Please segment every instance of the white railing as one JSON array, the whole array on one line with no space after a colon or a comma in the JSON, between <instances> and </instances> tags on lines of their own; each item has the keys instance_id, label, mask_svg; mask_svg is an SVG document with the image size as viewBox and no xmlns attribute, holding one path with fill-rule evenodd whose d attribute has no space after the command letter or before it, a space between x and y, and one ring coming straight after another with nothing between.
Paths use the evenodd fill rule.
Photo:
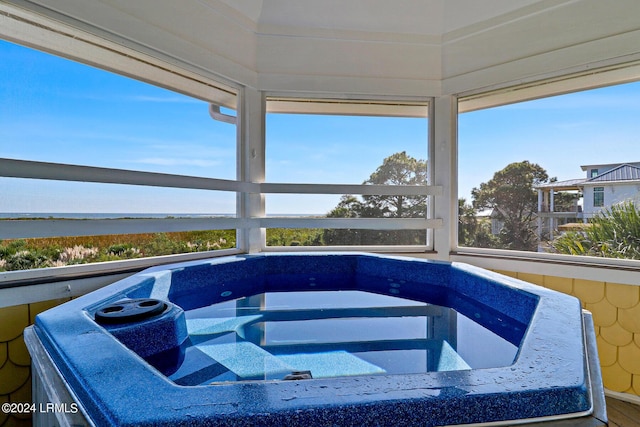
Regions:
<instances>
[{"instance_id":1,"label":"white railing","mask_svg":"<svg viewBox=\"0 0 640 427\"><path fill-rule=\"evenodd\" d=\"M0 239L26 238L112 234L123 234L222 229L273 228L332 228L401 230L439 228L443 223L441 219L412 218L330 218L308 217L207 217L203 218L138 218L78 220L71 219L9 220L0 220ZM442 188L438 186L415 186L324 184L256 183L238 181L127 170L53 163L8 159L0 159L0 176L5 177L135 185L189 189L198 189L260 194L336 194L434 196L442 194Z\"/></svg>"},{"instance_id":2,"label":"white railing","mask_svg":"<svg viewBox=\"0 0 640 427\"><path fill-rule=\"evenodd\" d=\"M251 192L259 192L259 187L255 184L229 180L168 174L96 167L33 161L0 158L0 177L24 178L99 183L122 184L171 188Z\"/></svg>"},{"instance_id":3,"label":"white railing","mask_svg":"<svg viewBox=\"0 0 640 427\"><path fill-rule=\"evenodd\" d=\"M0 239L64 236L80 236L106 234L124 234L221 229L274 228L337 228L393 230L425 229L442 227L442 219L412 218L333 218L299 217L208 217L204 218L140 218L77 220L72 219L0 220ZM396 195L417 196L436 196L442 194L442 186L410 186L386 185L258 183L127 170L10 159L0 159L0 176L5 177L136 185L176 188L225 191L260 194L354 194L392 196Z\"/></svg>"},{"instance_id":4,"label":"white railing","mask_svg":"<svg viewBox=\"0 0 640 427\"><path fill-rule=\"evenodd\" d=\"M0 220L0 239L37 238L61 236L76 236L232 229L245 231L253 229L276 228L372 229L377 230L426 230L444 227L442 219L413 218L354 218L237 216L193 217L98 219L59 219L51 218L34 220L14 219ZM335 194L437 196L442 194L442 186L390 186L382 185L259 183L86 166L0 158L0 177L100 183L233 192L239 195L264 194ZM170 262L243 252L241 247L233 249L83 265L0 273L0 286L24 286L31 283L56 282L79 277L100 276L142 269L153 264ZM350 246L346 247L313 247L314 250L374 250L399 252L412 251L427 251L427 246L396 245L375 247ZM282 250L282 248L267 248L263 241L262 250Z\"/></svg>"}]
</instances>

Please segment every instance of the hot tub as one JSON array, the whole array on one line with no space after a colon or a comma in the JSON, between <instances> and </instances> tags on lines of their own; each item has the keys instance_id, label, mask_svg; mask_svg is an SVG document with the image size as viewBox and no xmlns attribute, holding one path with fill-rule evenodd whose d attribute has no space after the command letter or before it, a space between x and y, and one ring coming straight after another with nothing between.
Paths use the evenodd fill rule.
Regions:
<instances>
[{"instance_id":1,"label":"hot tub","mask_svg":"<svg viewBox=\"0 0 640 427\"><path fill-rule=\"evenodd\" d=\"M72 415L94 425L150 426L199 425L241 426L412 425L433 426L467 424L505 425L572 419L573 425L603 425L606 421L592 322L575 298L465 264L355 253L300 253L243 255L155 267L38 315L34 326L24 332L33 360L39 400L74 403L80 410Z\"/></svg>"}]
</instances>

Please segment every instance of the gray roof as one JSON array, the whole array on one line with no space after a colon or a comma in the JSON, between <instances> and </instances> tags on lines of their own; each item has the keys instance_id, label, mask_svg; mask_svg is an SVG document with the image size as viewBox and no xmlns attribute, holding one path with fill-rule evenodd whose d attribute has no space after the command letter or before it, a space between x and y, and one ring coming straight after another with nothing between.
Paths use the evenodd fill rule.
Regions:
<instances>
[{"instance_id":1,"label":"gray roof","mask_svg":"<svg viewBox=\"0 0 640 427\"><path fill-rule=\"evenodd\" d=\"M593 168L596 168L596 166L599 170L600 168L611 169L620 165L625 164L637 166L640 166L640 162L628 162L624 163L616 163L600 164L596 164L582 165L580 166L583 171L586 171Z\"/></svg>"},{"instance_id":2,"label":"gray roof","mask_svg":"<svg viewBox=\"0 0 640 427\"><path fill-rule=\"evenodd\" d=\"M588 180L589 183L607 182L618 181L640 180L640 168L638 167L627 164L624 164L595 177Z\"/></svg>"},{"instance_id":3,"label":"gray roof","mask_svg":"<svg viewBox=\"0 0 640 427\"><path fill-rule=\"evenodd\" d=\"M577 189L587 180L583 178L581 179L575 179L560 181L558 181L542 184L534 187L540 189L544 188L563 189L568 190L573 189Z\"/></svg>"},{"instance_id":4,"label":"gray roof","mask_svg":"<svg viewBox=\"0 0 640 427\"><path fill-rule=\"evenodd\" d=\"M584 184L626 181L640 181L640 167L635 166L628 164L623 164L591 179L576 179L552 182L535 186L536 189L572 190L582 188Z\"/></svg>"}]
</instances>

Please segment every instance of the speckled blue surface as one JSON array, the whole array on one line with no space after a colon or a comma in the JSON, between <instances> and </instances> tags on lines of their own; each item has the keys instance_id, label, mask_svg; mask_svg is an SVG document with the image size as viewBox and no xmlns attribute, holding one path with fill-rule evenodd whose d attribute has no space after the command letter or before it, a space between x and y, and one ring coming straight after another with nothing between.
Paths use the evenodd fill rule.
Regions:
<instances>
[{"instance_id":1,"label":"speckled blue surface","mask_svg":"<svg viewBox=\"0 0 640 427\"><path fill-rule=\"evenodd\" d=\"M578 299L467 265L397 257L348 253L303 253L297 254L262 254L225 257L153 268L38 315L34 329L95 425L149 426L239 426L412 425L433 426L535 418L586 412L591 408L581 307ZM522 325L521 331L510 332L508 339L519 344L520 352L512 367L436 372L413 375L372 375L292 381L243 382L191 387L177 386L145 360L172 350L184 336L180 311L257 293L298 288L303 284L317 290L348 289L390 292L406 298L429 301L472 314L479 303L485 307L478 321L491 327L496 317L506 316ZM152 322L148 330L134 325L109 331L95 322L92 315L101 307L125 298L159 298L177 307ZM169 319L176 324L160 326Z\"/></svg>"}]
</instances>

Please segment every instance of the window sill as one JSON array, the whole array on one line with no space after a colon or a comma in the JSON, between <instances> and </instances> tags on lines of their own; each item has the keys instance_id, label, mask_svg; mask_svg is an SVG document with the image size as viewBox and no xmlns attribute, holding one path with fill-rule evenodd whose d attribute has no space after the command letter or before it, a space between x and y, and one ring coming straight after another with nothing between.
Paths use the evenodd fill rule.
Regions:
<instances>
[{"instance_id":1,"label":"window sill","mask_svg":"<svg viewBox=\"0 0 640 427\"><path fill-rule=\"evenodd\" d=\"M450 261L463 262L494 270L509 271L548 276L553 276L634 285L640 286L638 275L640 271L640 260L617 259L594 257L565 255L477 248L458 248L450 253Z\"/></svg>"}]
</instances>

